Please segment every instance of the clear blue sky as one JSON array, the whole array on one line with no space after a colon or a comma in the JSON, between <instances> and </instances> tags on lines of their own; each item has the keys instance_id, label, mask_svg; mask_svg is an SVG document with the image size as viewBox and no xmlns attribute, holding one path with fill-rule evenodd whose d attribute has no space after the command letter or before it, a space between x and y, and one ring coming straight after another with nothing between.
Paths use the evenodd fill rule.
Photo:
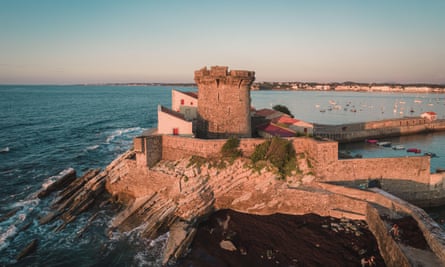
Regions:
<instances>
[{"instance_id":1,"label":"clear blue sky","mask_svg":"<svg viewBox=\"0 0 445 267\"><path fill-rule=\"evenodd\" d=\"M445 83L445 0L407 0L337 1L333 0L289 1L251 1L133 0L0 0L0 84L17 83L62 83L127 82L193 82L193 70L212 65L226 65L233 69L255 70L258 81L310 81L325 82L334 81L387 82L414 82Z\"/></svg>"}]
</instances>

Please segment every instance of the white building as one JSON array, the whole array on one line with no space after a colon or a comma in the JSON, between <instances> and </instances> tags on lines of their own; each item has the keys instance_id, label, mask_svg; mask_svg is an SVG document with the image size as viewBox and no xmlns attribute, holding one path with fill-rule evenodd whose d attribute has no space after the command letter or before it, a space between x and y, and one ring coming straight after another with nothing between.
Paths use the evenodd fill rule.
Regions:
<instances>
[{"instance_id":1,"label":"white building","mask_svg":"<svg viewBox=\"0 0 445 267\"><path fill-rule=\"evenodd\" d=\"M157 133L160 134L186 135L193 136L193 120L197 119L197 114L198 100L197 93L193 92L183 92L175 90L172 90L172 109L162 106L158 105L158 126Z\"/></svg>"},{"instance_id":2,"label":"white building","mask_svg":"<svg viewBox=\"0 0 445 267\"><path fill-rule=\"evenodd\" d=\"M192 120L197 118L198 97L197 93L193 92L183 92L172 89L172 110L180 113L184 115L187 120Z\"/></svg>"}]
</instances>

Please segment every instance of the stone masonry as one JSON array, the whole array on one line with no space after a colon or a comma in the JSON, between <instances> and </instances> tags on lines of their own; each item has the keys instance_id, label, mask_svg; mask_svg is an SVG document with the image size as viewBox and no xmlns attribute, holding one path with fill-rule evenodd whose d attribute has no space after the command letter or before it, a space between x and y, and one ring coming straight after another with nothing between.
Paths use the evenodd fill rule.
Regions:
<instances>
[{"instance_id":1,"label":"stone masonry","mask_svg":"<svg viewBox=\"0 0 445 267\"><path fill-rule=\"evenodd\" d=\"M228 67L214 66L209 70L205 67L196 71L194 79L198 87L198 116L196 137L201 138L211 139L226 138L231 136L246 137L251 137L250 98L250 87L255 78L253 71L234 70L228 71Z\"/></svg>"}]
</instances>

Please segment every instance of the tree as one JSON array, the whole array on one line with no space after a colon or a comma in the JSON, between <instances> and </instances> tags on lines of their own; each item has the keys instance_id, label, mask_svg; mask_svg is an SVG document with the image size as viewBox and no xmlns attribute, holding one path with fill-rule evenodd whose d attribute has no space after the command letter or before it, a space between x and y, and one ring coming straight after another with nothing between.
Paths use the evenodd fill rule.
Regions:
<instances>
[{"instance_id":1,"label":"tree","mask_svg":"<svg viewBox=\"0 0 445 267\"><path fill-rule=\"evenodd\" d=\"M286 106L282 105L278 105L280 104L273 106L272 109L287 114L293 118L294 118L294 116Z\"/></svg>"}]
</instances>

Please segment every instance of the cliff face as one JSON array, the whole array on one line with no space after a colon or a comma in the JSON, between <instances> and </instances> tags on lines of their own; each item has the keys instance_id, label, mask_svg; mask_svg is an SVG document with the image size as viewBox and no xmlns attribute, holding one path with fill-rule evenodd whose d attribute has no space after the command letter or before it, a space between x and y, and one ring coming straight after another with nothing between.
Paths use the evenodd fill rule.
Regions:
<instances>
[{"instance_id":1,"label":"cliff face","mask_svg":"<svg viewBox=\"0 0 445 267\"><path fill-rule=\"evenodd\" d=\"M102 206L109 200L109 196L123 203L124 208L113 220L110 228L125 232L137 227L142 230L142 237L153 238L168 231L169 235L164 252L163 264L167 264L170 260L179 258L189 246L197 232L198 224L217 210L229 209L244 213L263 215L279 213L295 215L313 213L323 216L364 220L372 222L380 222L379 230L373 231L382 235L378 240L380 246L390 239L387 227L375 211L376 216L370 219L370 210L376 210L371 203L376 203L391 210L390 214L394 214L401 210L406 214L411 214L422 226L423 231L433 251L445 261L444 246L445 242L437 234L433 235L430 230L438 228L435 224L424 220L428 216L423 212L412 211L408 204L400 204L395 200L381 193L346 188L317 182L303 154L298 155L298 171L284 181L279 179L272 166L266 166L260 170L250 167L250 159L240 158L232 162L217 160L211 161L189 157L174 161L161 161L152 168L138 167L135 158L135 152L128 151L110 164L104 171L94 170L88 172L73 181L68 174L63 181L71 182L58 195L53 204L54 211L41 218L40 223L46 223L57 218L63 219L65 223L58 230L62 229L66 224L74 220L79 213L94 205ZM385 261L395 258L392 254L386 256ZM82 231L90 227L88 222ZM90 218L89 222L95 219L96 214ZM401 250L393 253L402 255ZM229 217L222 225L228 224Z\"/></svg>"},{"instance_id":2,"label":"cliff face","mask_svg":"<svg viewBox=\"0 0 445 267\"><path fill-rule=\"evenodd\" d=\"M223 209L230 209L246 213L263 215L277 213L296 214L316 213L323 216L344 216L355 219L364 219L364 213L359 213L366 209L366 202L331 193L315 183L304 158L300 160L300 168L302 172L292 177L288 177L287 181L279 180L272 167L266 167L259 171L249 167L250 160L241 158L236 160L232 163L226 162L193 162L192 158L187 158L176 161L162 161L152 168L138 168L135 161L127 158L133 158L130 154L116 161L112 168L107 168L108 176L106 187L107 191L117 199L126 203L128 207L114 219L112 226L122 231L127 231L145 223L144 236L152 238L163 232L169 230L170 234L165 253L164 263L173 258L178 258L192 240L196 231L197 222L210 215L213 211ZM353 206L357 213L339 212L346 206Z\"/></svg>"},{"instance_id":3,"label":"cliff face","mask_svg":"<svg viewBox=\"0 0 445 267\"><path fill-rule=\"evenodd\" d=\"M324 196L319 193L323 191L310 182L314 180L314 176L301 174L290 177L285 181L277 179L278 175L266 168L258 171L248 166L250 161L246 159L238 159L231 164L227 162L218 167L211 163L192 164L189 157L178 161L162 161L152 168L137 168L133 160L123 160L119 163L119 167L112 170L109 175L106 186L108 191L119 199L133 203L132 201L155 195L161 201L169 202L176 207L174 212L175 216L185 220L190 220L197 217L206 215L210 211L216 209L228 209L257 214L269 214L278 212L296 214L303 214L307 212L317 210L321 213L327 215L332 204L329 198L330 194L326 191Z\"/></svg>"}]
</instances>

